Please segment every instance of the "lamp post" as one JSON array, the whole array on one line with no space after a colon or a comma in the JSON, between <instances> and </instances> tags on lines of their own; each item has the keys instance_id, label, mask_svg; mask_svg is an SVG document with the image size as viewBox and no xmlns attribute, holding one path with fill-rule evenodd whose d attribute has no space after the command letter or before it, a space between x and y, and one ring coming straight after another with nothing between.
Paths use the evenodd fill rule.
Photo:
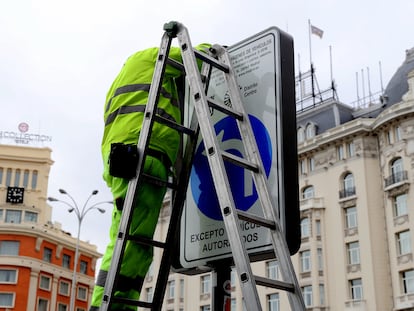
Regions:
<instances>
[{"instance_id":1,"label":"lamp post","mask_svg":"<svg viewBox=\"0 0 414 311\"><path fill-rule=\"evenodd\" d=\"M112 201L108 201L100 202L94 204L90 206L87 205L92 196L98 194L98 190L94 190L89 196L80 210L76 202L72 196L68 192L63 189L59 189L60 193L68 196L71 200L72 204L62 200L57 199L52 197L48 197L47 200L51 202L59 202L69 206L68 212L70 213L74 212L78 220L78 224L77 237L75 251L74 264L72 281L71 290L70 302L70 306L69 310L74 311L75 305L75 294L77 273L77 269L79 253L80 233L82 222L86 214L90 211L94 209L98 210L101 213L105 213L105 209L97 207L97 206L106 203L112 203Z\"/></svg>"}]
</instances>

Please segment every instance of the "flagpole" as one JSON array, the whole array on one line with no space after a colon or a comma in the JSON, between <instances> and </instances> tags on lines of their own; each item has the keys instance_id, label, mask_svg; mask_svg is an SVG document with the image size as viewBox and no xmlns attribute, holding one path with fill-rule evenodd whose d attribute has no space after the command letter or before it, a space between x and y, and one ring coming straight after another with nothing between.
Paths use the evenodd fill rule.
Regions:
<instances>
[{"instance_id":1,"label":"flagpole","mask_svg":"<svg viewBox=\"0 0 414 311\"><path fill-rule=\"evenodd\" d=\"M309 46L310 60L311 65L312 63L312 54L311 39L311 23L309 18L308 21L308 30L309 42Z\"/></svg>"}]
</instances>

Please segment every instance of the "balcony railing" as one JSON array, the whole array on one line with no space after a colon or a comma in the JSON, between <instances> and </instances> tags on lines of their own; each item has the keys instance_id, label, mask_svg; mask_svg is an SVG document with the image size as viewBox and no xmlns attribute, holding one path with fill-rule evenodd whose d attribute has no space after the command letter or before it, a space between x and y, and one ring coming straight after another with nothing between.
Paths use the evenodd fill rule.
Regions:
<instances>
[{"instance_id":1,"label":"balcony railing","mask_svg":"<svg viewBox=\"0 0 414 311\"><path fill-rule=\"evenodd\" d=\"M356 192L355 187L349 187L345 189L339 191L339 197L340 199L352 196L356 194Z\"/></svg>"},{"instance_id":2,"label":"balcony railing","mask_svg":"<svg viewBox=\"0 0 414 311\"><path fill-rule=\"evenodd\" d=\"M408 180L408 175L407 171L400 171L394 173L385 179L385 187L407 180Z\"/></svg>"}]
</instances>

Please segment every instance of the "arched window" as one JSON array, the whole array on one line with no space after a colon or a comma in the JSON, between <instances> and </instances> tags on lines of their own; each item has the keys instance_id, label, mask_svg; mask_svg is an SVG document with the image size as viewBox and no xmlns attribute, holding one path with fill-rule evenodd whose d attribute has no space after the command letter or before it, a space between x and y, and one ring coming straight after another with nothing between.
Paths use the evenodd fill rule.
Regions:
<instances>
[{"instance_id":1,"label":"arched window","mask_svg":"<svg viewBox=\"0 0 414 311\"><path fill-rule=\"evenodd\" d=\"M345 174L342 181L343 185L343 189L340 195L341 198L350 196L355 195L355 186L354 177L352 173L349 173Z\"/></svg>"},{"instance_id":2,"label":"arched window","mask_svg":"<svg viewBox=\"0 0 414 311\"><path fill-rule=\"evenodd\" d=\"M305 139L305 133L303 128L301 127L299 127L297 131L297 137L298 143L300 143L304 141Z\"/></svg>"},{"instance_id":3,"label":"arched window","mask_svg":"<svg viewBox=\"0 0 414 311\"><path fill-rule=\"evenodd\" d=\"M401 158L397 158L391 162L391 175L392 173L394 183L399 182L403 180L403 171L404 173L403 166L403 162Z\"/></svg>"},{"instance_id":4,"label":"arched window","mask_svg":"<svg viewBox=\"0 0 414 311\"><path fill-rule=\"evenodd\" d=\"M307 186L309 187L305 187L302 191L302 199L306 199L313 198L314 196L314 187L312 186Z\"/></svg>"},{"instance_id":5,"label":"arched window","mask_svg":"<svg viewBox=\"0 0 414 311\"><path fill-rule=\"evenodd\" d=\"M316 133L315 129L315 125L313 123L309 123L308 125L307 123L306 130L306 139L308 139L314 137Z\"/></svg>"}]
</instances>

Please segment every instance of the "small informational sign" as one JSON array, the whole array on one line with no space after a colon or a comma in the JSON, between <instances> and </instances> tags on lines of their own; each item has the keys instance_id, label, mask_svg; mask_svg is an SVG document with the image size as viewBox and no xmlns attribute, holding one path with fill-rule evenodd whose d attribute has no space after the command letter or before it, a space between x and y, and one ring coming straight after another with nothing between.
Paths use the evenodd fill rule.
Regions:
<instances>
[{"instance_id":1,"label":"small informational sign","mask_svg":"<svg viewBox=\"0 0 414 311\"><path fill-rule=\"evenodd\" d=\"M275 208L283 216L284 195L281 191L283 180L282 168L283 164L282 128L281 115L282 88L280 42L280 31L273 27L230 47L229 52L244 106L249 116L264 167ZM200 136L196 147L187 196L181 223L180 252L180 263L184 269L210 264L215 261L231 257L231 251L213 182L203 142ZM251 173L245 169L234 164L225 162L231 190L237 208L262 217L262 208L258 201L258 195ZM211 114L216 134L222 150L243 157L244 149L235 119L215 110ZM254 255L265 254L269 252L271 245L269 230L253 223L240 221L242 236L248 252ZM213 70L207 97L231 106L227 86L221 72ZM289 52L293 54L293 43ZM295 167L298 160L294 159ZM293 93L293 108L295 110ZM294 145L297 139L292 139Z\"/></svg>"}]
</instances>

